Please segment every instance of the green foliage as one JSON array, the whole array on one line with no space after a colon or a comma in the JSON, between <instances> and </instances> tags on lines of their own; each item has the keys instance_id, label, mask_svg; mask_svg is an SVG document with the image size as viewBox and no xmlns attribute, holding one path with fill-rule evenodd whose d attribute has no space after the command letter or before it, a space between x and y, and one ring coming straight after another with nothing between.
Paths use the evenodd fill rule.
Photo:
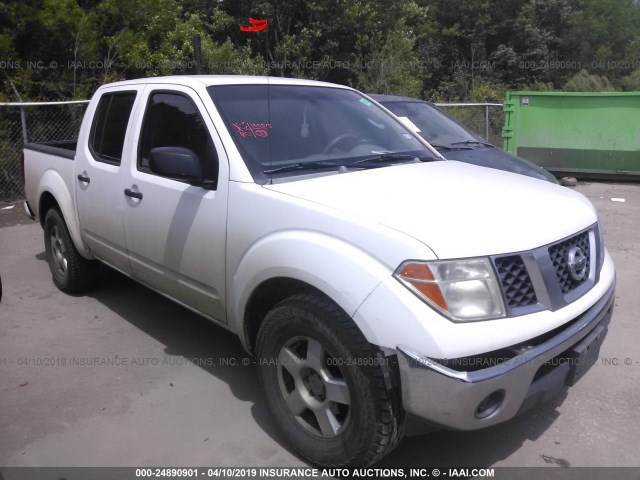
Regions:
<instances>
[{"instance_id":1,"label":"green foliage","mask_svg":"<svg viewBox=\"0 0 640 480\"><path fill-rule=\"evenodd\" d=\"M535 91L545 92L554 91L556 90L553 85L552 83L536 82L528 87L528 90Z\"/></svg>"},{"instance_id":2,"label":"green foliage","mask_svg":"<svg viewBox=\"0 0 640 480\"><path fill-rule=\"evenodd\" d=\"M395 2L394 8L397 15L389 16L383 5L376 5L376 2L355 2L347 12L352 24L357 25L359 30L355 39L355 51L352 60L357 76L352 84L356 87L368 92L416 96L420 95L422 86L418 57L414 49L416 37L409 19L420 22L426 19L427 9L421 8L413 1Z\"/></svg>"},{"instance_id":3,"label":"green foliage","mask_svg":"<svg viewBox=\"0 0 640 480\"><path fill-rule=\"evenodd\" d=\"M204 2L171 0L105 0L83 4L74 0L38 0L26 6L16 1L10 2L0 18L0 51L4 57L21 63L19 68L1 70L4 97L16 99L7 83L12 80L25 99L87 98L99 84L112 81L147 76L196 73L196 66L193 51L193 38L196 33L201 37L203 73L231 74L235 73L262 74L266 72L261 60L249 48L235 45L226 33L236 22L217 7Z\"/></svg>"},{"instance_id":4,"label":"green foliage","mask_svg":"<svg viewBox=\"0 0 640 480\"><path fill-rule=\"evenodd\" d=\"M619 83L620 85L620 89L624 92L640 92L640 68L639 70L635 70L628 75L621 78Z\"/></svg>"},{"instance_id":5,"label":"green foliage","mask_svg":"<svg viewBox=\"0 0 640 480\"><path fill-rule=\"evenodd\" d=\"M634 71L630 74L624 77L620 81L620 86L622 91L633 91L637 92L640 91L640 69Z\"/></svg>"},{"instance_id":6,"label":"green foliage","mask_svg":"<svg viewBox=\"0 0 640 480\"><path fill-rule=\"evenodd\" d=\"M474 102L480 102L501 103L505 96L506 89L504 84L488 81L483 79L475 84L474 88L470 94L470 100Z\"/></svg>"},{"instance_id":7,"label":"green foliage","mask_svg":"<svg viewBox=\"0 0 640 480\"><path fill-rule=\"evenodd\" d=\"M148 76L196 73L193 40L195 34L201 37L203 74L265 74L324 80L353 86L366 91L418 96L443 101L500 101L505 89L583 90L640 90L640 3L633 0L461 0L289 0L6 0L0 7L0 81L0 99L16 100L11 81L25 100L87 98L99 84L115 80ZM268 19L268 29L257 32L240 32L239 25L248 25L248 17Z\"/></svg>"},{"instance_id":8,"label":"green foliage","mask_svg":"<svg viewBox=\"0 0 640 480\"><path fill-rule=\"evenodd\" d=\"M607 77L595 74L591 74L585 70L581 70L567 81L563 88L564 91L583 92L607 92L616 91Z\"/></svg>"},{"instance_id":9,"label":"green foliage","mask_svg":"<svg viewBox=\"0 0 640 480\"><path fill-rule=\"evenodd\" d=\"M561 41L567 55L571 55L582 63L585 68L597 68L618 77L620 69L616 68L618 60L640 60L638 57L631 59L627 56L633 48L633 42L638 40L638 34L640 30L640 10L637 3L633 0L573 0L572 11L568 19L567 28Z\"/></svg>"}]
</instances>

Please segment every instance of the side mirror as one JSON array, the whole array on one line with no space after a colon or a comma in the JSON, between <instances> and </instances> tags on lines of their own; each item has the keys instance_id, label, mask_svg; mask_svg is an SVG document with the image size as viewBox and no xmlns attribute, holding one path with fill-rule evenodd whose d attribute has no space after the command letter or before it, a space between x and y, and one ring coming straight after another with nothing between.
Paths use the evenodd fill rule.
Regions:
<instances>
[{"instance_id":1,"label":"side mirror","mask_svg":"<svg viewBox=\"0 0 640 480\"><path fill-rule=\"evenodd\" d=\"M149 165L150 171L159 175L186 181L190 183L198 185L203 182L203 175L200 161L196 153L187 148L181 147L157 147L150 151Z\"/></svg>"}]
</instances>

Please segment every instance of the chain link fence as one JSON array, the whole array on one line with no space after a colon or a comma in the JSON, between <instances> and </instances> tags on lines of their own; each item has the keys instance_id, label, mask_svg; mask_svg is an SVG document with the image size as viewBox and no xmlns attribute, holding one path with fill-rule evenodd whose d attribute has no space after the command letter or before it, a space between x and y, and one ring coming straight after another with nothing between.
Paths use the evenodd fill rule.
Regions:
<instances>
[{"instance_id":1,"label":"chain link fence","mask_svg":"<svg viewBox=\"0 0 640 480\"><path fill-rule=\"evenodd\" d=\"M21 158L24 141L52 143L77 140L81 122L88 101L68 102L0 103L0 201L14 201L24 198ZM501 133L504 120L504 115L501 104L485 103L445 103L438 106L489 142L501 147L502 143Z\"/></svg>"},{"instance_id":2,"label":"chain link fence","mask_svg":"<svg viewBox=\"0 0 640 480\"><path fill-rule=\"evenodd\" d=\"M436 105L468 128L482 137L488 142L502 148L503 143L502 134L502 130L504 123L504 118L503 105L496 103L437 103Z\"/></svg>"},{"instance_id":3,"label":"chain link fence","mask_svg":"<svg viewBox=\"0 0 640 480\"><path fill-rule=\"evenodd\" d=\"M23 182L21 167L22 148L25 142L41 142L54 144L60 142L77 140L80 127L85 109L88 101L77 101L73 102L39 102L17 103L0 103L0 201L13 201L24 198Z\"/></svg>"},{"instance_id":4,"label":"chain link fence","mask_svg":"<svg viewBox=\"0 0 640 480\"><path fill-rule=\"evenodd\" d=\"M2 106L0 109L0 201L10 201L18 199L23 195L22 181L20 169L20 161L21 149L23 142L20 112L19 108L11 108Z\"/></svg>"}]
</instances>

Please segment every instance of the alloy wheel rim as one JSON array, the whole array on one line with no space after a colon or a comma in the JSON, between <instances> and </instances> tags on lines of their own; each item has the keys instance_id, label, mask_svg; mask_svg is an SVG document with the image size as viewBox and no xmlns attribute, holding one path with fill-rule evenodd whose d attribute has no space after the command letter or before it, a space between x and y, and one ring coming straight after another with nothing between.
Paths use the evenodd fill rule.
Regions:
<instances>
[{"instance_id":1,"label":"alloy wheel rim","mask_svg":"<svg viewBox=\"0 0 640 480\"><path fill-rule=\"evenodd\" d=\"M281 395L288 410L299 425L312 434L324 438L333 438L341 434L349 423L351 416L351 397L348 384L335 356L317 340L309 337L295 337L286 342L280 349L277 360L278 381Z\"/></svg>"},{"instance_id":2,"label":"alloy wheel rim","mask_svg":"<svg viewBox=\"0 0 640 480\"><path fill-rule=\"evenodd\" d=\"M67 251L58 227L54 225L51 231L50 241L52 253L52 256L54 267L59 274L66 275L68 270L68 266Z\"/></svg>"}]
</instances>

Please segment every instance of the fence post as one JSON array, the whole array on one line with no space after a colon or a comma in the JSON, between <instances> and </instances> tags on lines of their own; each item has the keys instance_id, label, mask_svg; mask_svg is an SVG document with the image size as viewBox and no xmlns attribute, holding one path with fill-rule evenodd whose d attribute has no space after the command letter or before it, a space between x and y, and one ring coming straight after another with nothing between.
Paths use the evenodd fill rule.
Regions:
<instances>
[{"instance_id":1,"label":"fence post","mask_svg":"<svg viewBox=\"0 0 640 480\"><path fill-rule=\"evenodd\" d=\"M485 105L485 141L489 142L489 105Z\"/></svg>"},{"instance_id":2,"label":"fence post","mask_svg":"<svg viewBox=\"0 0 640 480\"><path fill-rule=\"evenodd\" d=\"M194 52L196 67L196 74L201 76L202 72L202 62L201 57L202 59L201 36L198 34L194 34L193 37Z\"/></svg>"},{"instance_id":3,"label":"fence post","mask_svg":"<svg viewBox=\"0 0 640 480\"><path fill-rule=\"evenodd\" d=\"M25 144L29 143L28 134L28 132L26 120L26 115L23 106L20 106L20 114L22 130L23 144Z\"/></svg>"},{"instance_id":4,"label":"fence post","mask_svg":"<svg viewBox=\"0 0 640 480\"><path fill-rule=\"evenodd\" d=\"M23 106L20 106L20 112L22 131L23 140L23 144L28 143L28 132L26 120L26 115ZM10 82L11 86L15 94L20 102L23 102L22 98L20 94L15 86L11 80Z\"/></svg>"}]
</instances>

